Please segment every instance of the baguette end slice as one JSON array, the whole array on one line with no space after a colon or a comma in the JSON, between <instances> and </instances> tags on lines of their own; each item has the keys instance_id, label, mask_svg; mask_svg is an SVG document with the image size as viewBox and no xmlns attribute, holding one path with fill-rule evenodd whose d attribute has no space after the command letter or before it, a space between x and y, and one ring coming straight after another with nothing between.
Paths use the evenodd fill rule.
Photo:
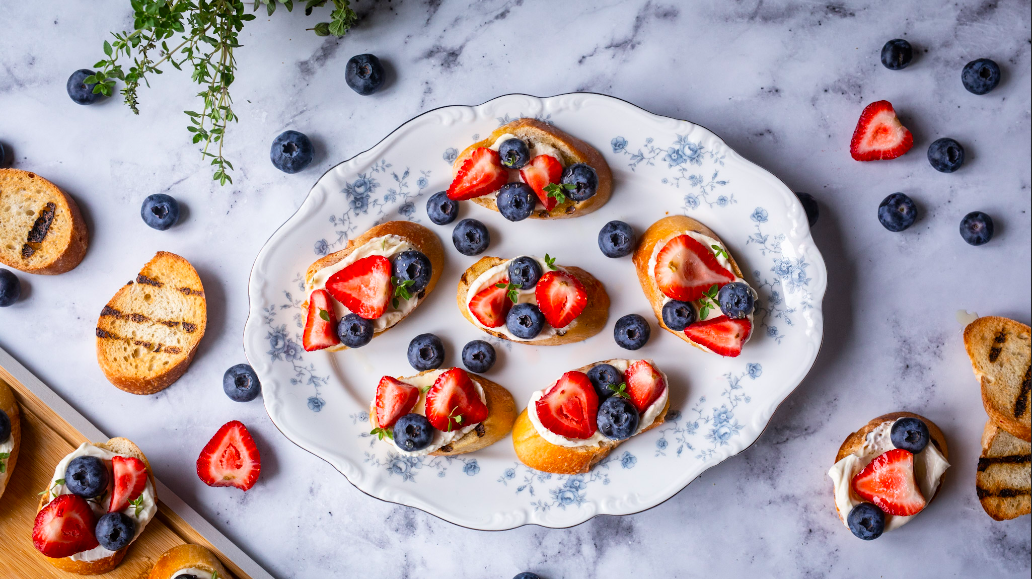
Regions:
<instances>
[{"instance_id":1,"label":"baguette end slice","mask_svg":"<svg viewBox=\"0 0 1032 579\"><path fill-rule=\"evenodd\" d=\"M974 372L980 383L983 402L987 414L1003 428L1013 435L1027 442L1032 441L1032 403L1030 390L1032 386L1032 343L1029 326L1002 317L989 316L976 319L964 329L964 341Z\"/></svg>"},{"instance_id":2,"label":"baguette end slice","mask_svg":"<svg viewBox=\"0 0 1032 579\"><path fill-rule=\"evenodd\" d=\"M75 201L52 183L37 174L16 169L0 169L0 263L28 273L44 275L57 275L75 268L84 258L88 245L88 233L84 219Z\"/></svg>"},{"instance_id":3,"label":"baguette end slice","mask_svg":"<svg viewBox=\"0 0 1032 579\"><path fill-rule=\"evenodd\" d=\"M210 573L212 577L228 578L229 575L218 558L209 550L199 545L189 544L182 544L171 548L160 556L148 574L146 579L174 579L182 569L189 568L197 569Z\"/></svg>"},{"instance_id":4,"label":"baguette end slice","mask_svg":"<svg viewBox=\"0 0 1032 579\"><path fill-rule=\"evenodd\" d=\"M976 473L976 492L980 503L987 514L998 521L1011 519L1032 513L1032 499L1029 494L1032 489L1032 471L1030 467L1032 445L1014 436L1002 428L990 418L987 422L982 437L982 450Z\"/></svg>"}]
</instances>

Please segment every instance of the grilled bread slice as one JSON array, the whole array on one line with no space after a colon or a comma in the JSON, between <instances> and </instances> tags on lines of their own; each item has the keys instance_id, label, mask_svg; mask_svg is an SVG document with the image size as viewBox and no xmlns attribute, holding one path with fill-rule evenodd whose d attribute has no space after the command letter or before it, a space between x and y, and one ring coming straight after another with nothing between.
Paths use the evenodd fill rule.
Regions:
<instances>
[{"instance_id":1,"label":"grilled bread slice","mask_svg":"<svg viewBox=\"0 0 1032 579\"><path fill-rule=\"evenodd\" d=\"M194 268L186 259L168 252L160 252L143 267L136 279L121 288L102 310L96 329L97 358L101 368L110 382L121 389L134 394L153 394L171 385L185 372L195 354L206 327L206 302L202 283Z\"/></svg>"},{"instance_id":2,"label":"grilled bread slice","mask_svg":"<svg viewBox=\"0 0 1032 579\"><path fill-rule=\"evenodd\" d=\"M964 342L976 376L980 380L983 403L987 414L1003 428L1013 435L1027 442L1032 441L1032 413L1030 397L1030 363L1032 359L1032 344L1029 326L1006 318L990 316L976 319L964 329Z\"/></svg>"},{"instance_id":3,"label":"grilled bread slice","mask_svg":"<svg viewBox=\"0 0 1032 579\"><path fill-rule=\"evenodd\" d=\"M88 234L85 222L75 202L52 183L33 173L15 169L0 169L0 262L27 273L53 275L66 272L76 267L85 255L88 243Z\"/></svg>"},{"instance_id":4,"label":"grilled bread slice","mask_svg":"<svg viewBox=\"0 0 1032 579\"><path fill-rule=\"evenodd\" d=\"M190 544L182 544L171 548L160 556L147 576L147 579L173 579L178 577L179 572L185 569L194 569L204 572L208 574L197 579L207 579L212 576L221 579L229 579L229 575L217 557L210 551L202 546Z\"/></svg>"},{"instance_id":5,"label":"grilled bread slice","mask_svg":"<svg viewBox=\"0 0 1032 579\"><path fill-rule=\"evenodd\" d=\"M6 458L0 457L0 497L2 497L8 482L11 478L18 457L21 438L19 408L11 390L6 383L0 380L0 410L6 413L11 425L9 438L12 443L12 447ZM6 442L0 439L0 443Z\"/></svg>"},{"instance_id":6,"label":"grilled bread slice","mask_svg":"<svg viewBox=\"0 0 1032 579\"><path fill-rule=\"evenodd\" d=\"M1032 471L1029 466L1032 461L1032 445L1013 436L990 419L986 424L982 438L982 452L978 462L976 478L976 493L983 508L994 520L1006 520L1029 514L1032 510L1030 495L1032 488Z\"/></svg>"}]
</instances>

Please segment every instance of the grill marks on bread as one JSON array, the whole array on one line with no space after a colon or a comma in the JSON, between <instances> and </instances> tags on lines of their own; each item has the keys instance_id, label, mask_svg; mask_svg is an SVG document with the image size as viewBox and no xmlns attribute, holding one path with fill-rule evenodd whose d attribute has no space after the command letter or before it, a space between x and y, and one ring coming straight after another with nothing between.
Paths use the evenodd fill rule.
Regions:
<instances>
[{"instance_id":1,"label":"grill marks on bread","mask_svg":"<svg viewBox=\"0 0 1032 579\"><path fill-rule=\"evenodd\" d=\"M16 169L0 169L0 263L26 272L38 274L59 274L74 268L84 257L88 243L88 234L85 223L75 202L54 185L36 174Z\"/></svg>"},{"instance_id":2,"label":"grill marks on bread","mask_svg":"<svg viewBox=\"0 0 1032 579\"><path fill-rule=\"evenodd\" d=\"M982 438L982 452L978 462L976 477L976 493L983 508L991 517L997 520L1011 519L1032 512L1032 499L1030 495L1032 488L1032 444L1019 439L1000 427L990 419L987 423Z\"/></svg>"},{"instance_id":3,"label":"grill marks on bread","mask_svg":"<svg viewBox=\"0 0 1032 579\"><path fill-rule=\"evenodd\" d=\"M55 216L56 206L53 202L48 202L39 212L39 217L35 220L26 237L26 243L23 244L21 252L22 258L27 260L33 256L46 238Z\"/></svg>"},{"instance_id":4,"label":"grill marks on bread","mask_svg":"<svg viewBox=\"0 0 1032 579\"><path fill-rule=\"evenodd\" d=\"M980 382L985 410L994 421L1013 435L1025 441L1032 441L1032 417L1030 411L1030 380L1032 376L1032 343L1029 326L1008 319L999 317L982 317L965 327L964 342L975 373Z\"/></svg>"}]
</instances>

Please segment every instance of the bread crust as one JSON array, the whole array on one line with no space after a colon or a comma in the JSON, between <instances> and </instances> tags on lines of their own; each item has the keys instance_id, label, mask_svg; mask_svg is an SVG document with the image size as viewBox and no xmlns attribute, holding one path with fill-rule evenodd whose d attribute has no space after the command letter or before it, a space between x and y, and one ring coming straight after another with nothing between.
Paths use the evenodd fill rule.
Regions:
<instances>
[{"instance_id":1,"label":"bread crust","mask_svg":"<svg viewBox=\"0 0 1032 579\"><path fill-rule=\"evenodd\" d=\"M1027 441L1023 441L1009 433L990 418L985 425L981 441L982 448L976 472L976 493L985 512L996 521L1008 520L1032 513L1032 498L1029 491L1032 486L1032 475L1029 470L1031 446Z\"/></svg>"},{"instance_id":2,"label":"bread crust","mask_svg":"<svg viewBox=\"0 0 1032 579\"><path fill-rule=\"evenodd\" d=\"M1003 428L1013 435L1027 442L1032 442L1032 394L1030 390L1030 381L1032 350L1030 346L1030 327L1005 317L987 316L976 319L964 329L964 341L974 372L980 383L983 403L986 413Z\"/></svg>"},{"instance_id":3,"label":"bread crust","mask_svg":"<svg viewBox=\"0 0 1032 579\"><path fill-rule=\"evenodd\" d=\"M517 418L512 431L514 449L520 461L527 466L536 470L558 474L583 474L589 471L623 441L602 440L595 445L576 447L565 447L552 444L540 436L529 417L527 409L524 409ZM669 394L665 405L653 423L634 436L638 436L664 423L670 404ZM614 360L606 360L579 367L574 371L587 372L591 367L601 364L610 363ZM668 392L671 386L667 383Z\"/></svg>"},{"instance_id":4,"label":"bread crust","mask_svg":"<svg viewBox=\"0 0 1032 579\"><path fill-rule=\"evenodd\" d=\"M412 311L418 308L435 287L444 268L444 248L439 238L433 231L419 224L407 221L390 221L371 228L361 235L349 240L343 249L318 259L309 266L305 275L306 298L303 307L307 311L307 295L313 290L312 279L318 271L336 264L346 258L356 249L374 238L390 235L394 235L404 238L419 251L426 255L430 261L432 269L431 278ZM348 349L344 344L339 344L323 350L333 352ZM396 324L373 334L374 338L399 325L404 318Z\"/></svg>"},{"instance_id":5,"label":"bread crust","mask_svg":"<svg viewBox=\"0 0 1032 579\"><path fill-rule=\"evenodd\" d=\"M531 345L551 346L579 342L597 334L604 328L607 322L610 302L609 297L602 283L585 270L572 266L558 266L572 275L584 286L587 298L587 306L564 335L556 334L545 339L526 341L518 341L512 340L502 332L480 327L468 307L467 301L470 285L484 272L508 260L496 257L487 256L480 259L463 273L458 283L456 298L460 313L472 324L479 329L498 338Z\"/></svg>"},{"instance_id":6,"label":"bread crust","mask_svg":"<svg viewBox=\"0 0 1032 579\"><path fill-rule=\"evenodd\" d=\"M0 407L9 417L11 424L11 431L10 435L13 445L10 455L6 460L6 471L5 476L0 483L0 497L2 497L7 485L12 477L19 453L21 438L20 410L11 390L7 384L0 380Z\"/></svg>"},{"instance_id":7,"label":"bread crust","mask_svg":"<svg viewBox=\"0 0 1032 579\"><path fill-rule=\"evenodd\" d=\"M27 267L23 264L9 262L0 253L0 261L6 265L28 273L43 275L57 275L74 269L83 259L87 250L89 236L85 221L75 201L51 182L35 173L14 169L0 169L0 187L6 182L31 180L37 186L41 187L56 198L62 201L63 207L57 208L62 212L66 212L71 222L71 232L67 245L48 264L38 267Z\"/></svg>"},{"instance_id":8,"label":"bread crust","mask_svg":"<svg viewBox=\"0 0 1032 579\"><path fill-rule=\"evenodd\" d=\"M530 118L521 118L506 124L493 131L488 137L469 146L459 154L453 164L453 179L463 164L477 148L489 147L501 136L508 133L522 139L529 139L550 145L557 149L565 158L564 167L576 163L584 163L594 168L598 177L598 184L595 195L585 201L577 202L570 199L558 204L550 211L535 208L530 217L534 219L559 219L577 217L593 212L605 204L611 196L613 179L611 171L603 156L595 149L583 141L564 132L552 125ZM496 199L485 196L473 198L471 201L498 213Z\"/></svg>"},{"instance_id":9,"label":"bread crust","mask_svg":"<svg viewBox=\"0 0 1032 579\"><path fill-rule=\"evenodd\" d=\"M191 544L182 544L171 548L160 556L148 574L146 579L173 579L180 570L187 568L193 568L216 574L220 579L228 579L229 575L219 559L210 551L202 546ZM198 579L209 579L206 577Z\"/></svg>"}]
</instances>

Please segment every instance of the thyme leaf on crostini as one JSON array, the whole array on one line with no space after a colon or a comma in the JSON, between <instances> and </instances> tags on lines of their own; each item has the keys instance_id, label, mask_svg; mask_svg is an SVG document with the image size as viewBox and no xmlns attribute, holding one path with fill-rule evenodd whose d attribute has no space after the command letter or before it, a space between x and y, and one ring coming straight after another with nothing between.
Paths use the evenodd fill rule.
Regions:
<instances>
[{"instance_id":1,"label":"thyme leaf on crostini","mask_svg":"<svg viewBox=\"0 0 1032 579\"><path fill-rule=\"evenodd\" d=\"M513 304L517 304L521 284L519 284L508 282L510 283L499 283L495 284L495 287L506 290L506 294L508 298Z\"/></svg>"},{"instance_id":2,"label":"thyme leaf on crostini","mask_svg":"<svg viewBox=\"0 0 1032 579\"><path fill-rule=\"evenodd\" d=\"M330 321L330 317L328 312L324 309L319 308L319 317L323 320L328 322Z\"/></svg>"},{"instance_id":3,"label":"thyme leaf on crostini","mask_svg":"<svg viewBox=\"0 0 1032 579\"><path fill-rule=\"evenodd\" d=\"M720 257L724 257L725 259L730 261L730 256L724 248L719 245L714 244L710 246L713 250L715 256Z\"/></svg>"},{"instance_id":4,"label":"thyme leaf on crostini","mask_svg":"<svg viewBox=\"0 0 1032 579\"><path fill-rule=\"evenodd\" d=\"M6 459L8 459L11 453L0 453L0 474L5 473L6 471Z\"/></svg>"},{"instance_id":5,"label":"thyme leaf on crostini","mask_svg":"<svg viewBox=\"0 0 1032 579\"><path fill-rule=\"evenodd\" d=\"M144 508L143 501L143 497L142 495L136 499L129 502L130 505L134 507L134 517L138 517Z\"/></svg>"},{"instance_id":6,"label":"thyme leaf on crostini","mask_svg":"<svg viewBox=\"0 0 1032 579\"><path fill-rule=\"evenodd\" d=\"M554 265L556 258L550 256L546 252L544 259L548 268L552 270L556 270L558 268Z\"/></svg>"},{"instance_id":7,"label":"thyme leaf on crostini","mask_svg":"<svg viewBox=\"0 0 1032 579\"><path fill-rule=\"evenodd\" d=\"M567 191L571 191L576 189L576 186L572 184L566 184L552 183L544 187L544 191L546 192L548 197L554 197L559 204L565 203L566 199Z\"/></svg>"},{"instance_id":8,"label":"thyme leaf on crostini","mask_svg":"<svg viewBox=\"0 0 1032 579\"><path fill-rule=\"evenodd\" d=\"M393 434L392 430L385 428L379 427L375 427L370 431L370 435L377 436L379 440L383 440L385 437L393 441Z\"/></svg>"},{"instance_id":9,"label":"thyme leaf on crostini","mask_svg":"<svg viewBox=\"0 0 1032 579\"><path fill-rule=\"evenodd\" d=\"M627 386L626 382L623 382L618 385L612 384L608 385L608 389L612 390L614 393L614 395L623 398L628 399L631 397L627 391Z\"/></svg>"},{"instance_id":10,"label":"thyme leaf on crostini","mask_svg":"<svg viewBox=\"0 0 1032 579\"><path fill-rule=\"evenodd\" d=\"M699 301L699 320L701 321L706 319L706 317L710 310L720 308L717 304L717 295L719 288L718 284L713 284L709 289L704 292L704 296Z\"/></svg>"},{"instance_id":11,"label":"thyme leaf on crostini","mask_svg":"<svg viewBox=\"0 0 1032 579\"><path fill-rule=\"evenodd\" d=\"M458 406L457 406L452 409L447 418L448 420L446 431L451 432L452 428L451 422L454 421L456 425L461 426L464 418L461 414L457 416L454 414L460 410Z\"/></svg>"},{"instance_id":12,"label":"thyme leaf on crostini","mask_svg":"<svg viewBox=\"0 0 1032 579\"><path fill-rule=\"evenodd\" d=\"M399 298L405 300L409 300L413 294L409 288L415 284L414 280L406 280L402 281L398 278L392 275L391 282L394 287L394 296L392 299L392 307L396 309L398 308L400 303Z\"/></svg>"},{"instance_id":13,"label":"thyme leaf on crostini","mask_svg":"<svg viewBox=\"0 0 1032 579\"><path fill-rule=\"evenodd\" d=\"M55 480L52 485L43 491L37 494L39 496L48 495L48 499L51 494L55 499L58 495L54 489L58 486L61 486L65 484L65 479L61 478Z\"/></svg>"}]
</instances>

